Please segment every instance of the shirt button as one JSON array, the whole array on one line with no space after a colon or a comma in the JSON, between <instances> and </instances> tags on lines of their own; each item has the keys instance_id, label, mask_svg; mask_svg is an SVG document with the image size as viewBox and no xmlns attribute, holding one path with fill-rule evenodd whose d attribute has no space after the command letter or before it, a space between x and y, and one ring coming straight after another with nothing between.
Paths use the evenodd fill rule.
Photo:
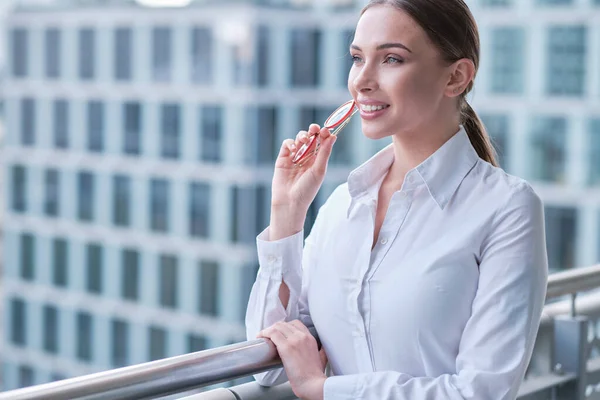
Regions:
<instances>
[{"instance_id":1,"label":"shirt button","mask_svg":"<svg viewBox=\"0 0 600 400\"><path fill-rule=\"evenodd\" d=\"M388 240L384 238L385 239L381 239L380 243L384 245L388 242Z\"/></svg>"},{"instance_id":2,"label":"shirt button","mask_svg":"<svg viewBox=\"0 0 600 400\"><path fill-rule=\"evenodd\" d=\"M412 175L407 178L408 183L412 183L414 180L413 176Z\"/></svg>"},{"instance_id":3,"label":"shirt button","mask_svg":"<svg viewBox=\"0 0 600 400\"><path fill-rule=\"evenodd\" d=\"M400 192L400 197L402 198L406 198L406 196L407 196L405 192Z\"/></svg>"},{"instance_id":4,"label":"shirt button","mask_svg":"<svg viewBox=\"0 0 600 400\"><path fill-rule=\"evenodd\" d=\"M270 255L267 257L267 261L270 263L275 263L276 259L276 256L274 255Z\"/></svg>"}]
</instances>

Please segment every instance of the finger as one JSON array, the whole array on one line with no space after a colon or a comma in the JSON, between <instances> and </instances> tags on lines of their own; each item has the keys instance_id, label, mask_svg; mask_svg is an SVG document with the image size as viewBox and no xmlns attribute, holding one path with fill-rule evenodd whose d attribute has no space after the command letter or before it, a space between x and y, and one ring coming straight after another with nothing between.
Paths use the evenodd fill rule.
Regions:
<instances>
[{"instance_id":1,"label":"finger","mask_svg":"<svg viewBox=\"0 0 600 400\"><path fill-rule=\"evenodd\" d=\"M277 330L281 333L287 338L290 338L297 334L296 328L295 328L291 325L289 323L283 322L279 322L281 323L276 323L273 327L273 329Z\"/></svg>"},{"instance_id":2,"label":"finger","mask_svg":"<svg viewBox=\"0 0 600 400\"><path fill-rule=\"evenodd\" d=\"M319 137L322 139L325 139L331 136L331 131L327 128L323 127L323 129L322 127L319 133Z\"/></svg>"},{"instance_id":3,"label":"finger","mask_svg":"<svg viewBox=\"0 0 600 400\"><path fill-rule=\"evenodd\" d=\"M280 332L274 329L269 331L268 330L267 335L263 336L265 338L270 340L274 343L277 348L280 348L281 346L285 346L287 340L284 335Z\"/></svg>"},{"instance_id":4,"label":"finger","mask_svg":"<svg viewBox=\"0 0 600 400\"><path fill-rule=\"evenodd\" d=\"M307 327L299 320L295 319L297 320L290 321L289 324L293 326L297 330L307 334L311 334Z\"/></svg>"},{"instance_id":5,"label":"finger","mask_svg":"<svg viewBox=\"0 0 600 400\"><path fill-rule=\"evenodd\" d=\"M320 133L321 127L317 124L314 123L309 126L309 130L308 131L309 135L316 135Z\"/></svg>"},{"instance_id":6,"label":"finger","mask_svg":"<svg viewBox=\"0 0 600 400\"><path fill-rule=\"evenodd\" d=\"M322 140L321 139L320 148L315 158L314 166L320 174L324 174L327 168L327 164L334 144L337 139L337 136L329 135L328 137Z\"/></svg>"},{"instance_id":7,"label":"finger","mask_svg":"<svg viewBox=\"0 0 600 400\"><path fill-rule=\"evenodd\" d=\"M282 142L282 143L279 154L279 157L287 157L296 151L296 146L293 139L287 139Z\"/></svg>"},{"instance_id":8,"label":"finger","mask_svg":"<svg viewBox=\"0 0 600 400\"><path fill-rule=\"evenodd\" d=\"M303 130L301 131L299 131L296 137L296 144L301 143L306 143L310 137L309 133L307 131Z\"/></svg>"}]
</instances>

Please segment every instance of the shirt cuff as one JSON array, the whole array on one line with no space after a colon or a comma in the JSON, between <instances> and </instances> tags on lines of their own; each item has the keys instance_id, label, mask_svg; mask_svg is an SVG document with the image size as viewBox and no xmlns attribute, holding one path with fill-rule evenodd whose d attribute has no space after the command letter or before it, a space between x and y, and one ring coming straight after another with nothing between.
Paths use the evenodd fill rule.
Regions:
<instances>
[{"instance_id":1,"label":"shirt cuff","mask_svg":"<svg viewBox=\"0 0 600 400\"><path fill-rule=\"evenodd\" d=\"M302 275L301 268L304 237L303 230L293 235L277 240L269 241L269 226L256 237L257 245L257 250L260 268L259 273L260 277L279 280L292 274L295 278Z\"/></svg>"},{"instance_id":2,"label":"shirt cuff","mask_svg":"<svg viewBox=\"0 0 600 400\"><path fill-rule=\"evenodd\" d=\"M346 376L341 375L329 377L325 380L324 389L324 396L323 400L354 400L358 398L358 391L359 377L350 375Z\"/></svg>"}]
</instances>

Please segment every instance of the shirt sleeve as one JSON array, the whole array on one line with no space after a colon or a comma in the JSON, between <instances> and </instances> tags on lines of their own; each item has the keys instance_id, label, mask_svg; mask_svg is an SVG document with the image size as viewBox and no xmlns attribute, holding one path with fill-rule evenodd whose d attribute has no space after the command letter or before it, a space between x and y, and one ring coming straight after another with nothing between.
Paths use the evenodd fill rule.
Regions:
<instances>
[{"instance_id":1,"label":"shirt sleeve","mask_svg":"<svg viewBox=\"0 0 600 400\"><path fill-rule=\"evenodd\" d=\"M325 383L324 400L377 399L407 400L411 399L452 400L512 400L516 398L527 367L531 358L545 300L548 271L542 202L528 184L524 183L512 196L506 207L498 211L481 248L479 285L472 305L472 313L463 331L456 360L456 373L432 377L413 377L405 373L388 371L351 375L328 377Z\"/></svg>"},{"instance_id":2,"label":"shirt sleeve","mask_svg":"<svg viewBox=\"0 0 600 400\"><path fill-rule=\"evenodd\" d=\"M257 247L259 263L259 270L249 298L245 319L247 339L254 340L259 331L281 321L290 321L298 319L309 328L313 326L308 306L306 289L308 285L310 267L315 266L315 246L323 213L321 208L318 213L316 220L308 237L304 240L302 231L288 237L279 240L269 241L269 226L257 236ZM255 381L264 386L271 386L280 384L288 380L283 368L269 371L254 375ZM279 291L282 280L288 285L290 293L287 308L284 308L279 298Z\"/></svg>"}]
</instances>

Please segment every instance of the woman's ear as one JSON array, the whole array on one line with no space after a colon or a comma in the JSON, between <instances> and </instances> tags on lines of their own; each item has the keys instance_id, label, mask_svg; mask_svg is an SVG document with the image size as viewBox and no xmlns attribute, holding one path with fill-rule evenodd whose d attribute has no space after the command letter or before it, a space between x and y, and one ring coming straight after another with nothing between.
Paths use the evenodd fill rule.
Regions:
<instances>
[{"instance_id":1,"label":"woman's ear","mask_svg":"<svg viewBox=\"0 0 600 400\"><path fill-rule=\"evenodd\" d=\"M473 61L466 58L464 58L457 61L450 66L451 70L450 78L446 87L446 96L451 97L455 97L461 95L474 78L475 72L475 67Z\"/></svg>"}]
</instances>

